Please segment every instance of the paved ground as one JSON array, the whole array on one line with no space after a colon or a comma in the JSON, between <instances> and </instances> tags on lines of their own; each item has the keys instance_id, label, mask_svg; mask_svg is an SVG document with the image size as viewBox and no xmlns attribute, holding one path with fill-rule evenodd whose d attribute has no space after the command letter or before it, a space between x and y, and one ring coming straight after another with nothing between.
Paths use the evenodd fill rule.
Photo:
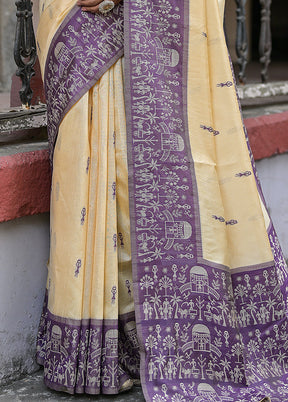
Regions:
<instances>
[{"instance_id":1,"label":"paved ground","mask_svg":"<svg viewBox=\"0 0 288 402\"><path fill-rule=\"evenodd\" d=\"M20 402L24 401L28 402L37 401L47 401L52 402L65 401L88 402L86 401L105 402L146 402L140 387L135 387L131 390L116 396L95 396L81 395L73 396L63 393L51 391L43 384L43 372L42 370L32 375L28 376L9 385L0 387L0 402Z\"/></svg>"}]
</instances>

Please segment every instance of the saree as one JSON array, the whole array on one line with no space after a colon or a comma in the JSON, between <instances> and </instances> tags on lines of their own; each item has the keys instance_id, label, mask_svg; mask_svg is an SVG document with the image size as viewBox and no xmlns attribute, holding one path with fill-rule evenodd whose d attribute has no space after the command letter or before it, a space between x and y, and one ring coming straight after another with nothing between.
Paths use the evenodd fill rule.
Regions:
<instances>
[{"instance_id":1,"label":"saree","mask_svg":"<svg viewBox=\"0 0 288 402\"><path fill-rule=\"evenodd\" d=\"M44 0L37 41L38 52L44 79L48 113L48 129L53 172L51 198L51 242L46 295L37 338L37 361L44 366L44 381L51 389L73 393L114 394L128 388L140 378L146 402L171 402L259 402L265 399L277 402L288 400L287 370L288 364L287 267L263 197L240 110L234 78L222 28L224 2L215 0L126 0L106 15L94 15L81 11L72 0Z\"/></svg>"}]
</instances>

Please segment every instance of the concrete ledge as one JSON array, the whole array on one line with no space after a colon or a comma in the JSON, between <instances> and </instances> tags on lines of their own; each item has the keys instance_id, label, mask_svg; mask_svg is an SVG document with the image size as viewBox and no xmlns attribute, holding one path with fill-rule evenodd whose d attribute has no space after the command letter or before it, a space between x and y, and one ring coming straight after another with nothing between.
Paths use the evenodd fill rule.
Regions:
<instances>
[{"instance_id":1,"label":"concrete ledge","mask_svg":"<svg viewBox=\"0 0 288 402\"><path fill-rule=\"evenodd\" d=\"M0 222L11 220L19 217L36 214L49 211L50 199L50 191L51 179L48 150L34 150L36 151L17 153L13 155L0 157L0 195L1 199L0 210ZM248 118L243 121L247 128L251 146L255 159L258 160L282 153L288 152L288 112L283 112L270 115Z\"/></svg>"},{"instance_id":2,"label":"concrete ledge","mask_svg":"<svg viewBox=\"0 0 288 402\"><path fill-rule=\"evenodd\" d=\"M247 129L251 147L255 160L259 160L265 158L275 155L284 153L288 151L288 112L273 114L245 119L244 122Z\"/></svg>"},{"instance_id":3,"label":"concrete ledge","mask_svg":"<svg viewBox=\"0 0 288 402\"><path fill-rule=\"evenodd\" d=\"M22 153L18 153L13 155L0 157L0 195L1 199L0 208L0 222L2 222L29 215L32 215L49 211L50 201L50 192L51 178L49 162L48 150L39 150Z\"/></svg>"}]
</instances>

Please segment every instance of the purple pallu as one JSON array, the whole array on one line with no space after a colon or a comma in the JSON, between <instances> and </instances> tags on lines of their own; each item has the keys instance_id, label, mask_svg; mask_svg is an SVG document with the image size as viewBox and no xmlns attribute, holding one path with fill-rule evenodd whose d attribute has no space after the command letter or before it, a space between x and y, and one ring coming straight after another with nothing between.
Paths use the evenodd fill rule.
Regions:
<instances>
[{"instance_id":1,"label":"purple pallu","mask_svg":"<svg viewBox=\"0 0 288 402\"><path fill-rule=\"evenodd\" d=\"M125 2L124 18L125 94L127 129L131 235L136 319L141 358L140 366L141 382L146 400L154 402L206 402L258 402L269 396L273 402L288 401L287 369L288 365L287 268L273 226L269 228L268 234L275 261L232 271L228 267L205 260L202 251L200 218L196 180L189 139L187 112L187 81L189 0L134 0ZM46 94L48 103L50 144L53 149L59 125L64 115L69 109L123 53L123 24L122 7L118 6L107 16L91 15L74 8L63 23L52 43L46 66ZM64 389L50 382L52 368L45 361L63 350L62 358L67 367L68 358L72 369L59 371L63 383L69 391L96 393L102 388L111 393L115 390L114 377L104 375L118 369L117 355L102 356L101 384L96 374L89 376L89 371L98 368L100 356L96 349L85 354L90 345L103 342L101 335L108 333L115 337L116 323L80 322L64 321L44 311L38 346L39 361L46 364L45 380L54 389ZM118 365L122 378L137 377L137 362L132 362L130 355L130 364ZM237 225L237 220L215 215L210 219L217 219L221 225ZM235 92L235 82L220 83ZM123 327L133 321L134 317L124 317ZM60 343L62 332L66 332L66 346ZM78 371L79 382L67 374ZM219 134L214 128L203 126L203 130ZM238 173L240 177L250 176L252 171ZM135 350L135 333L130 340ZM96 331L101 325L104 329L102 334ZM84 349L82 359L79 338Z\"/></svg>"},{"instance_id":2,"label":"purple pallu","mask_svg":"<svg viewBox=\"0 0 288 402\"><path fill-rule=\"evenodd\" d=\"M51 43L47 57L45 68L45 76L44 80L45 94L47 102L47 122L51 164L53 157L53 151L58 132L59 126L64 116L69 110L99 79L123 54L123 7L119 5L108 16L95 15L85 12L81 12L81 9L77 6L72 9L59 28Z\"/></svg>"},{"instance_id":3,"label":"purple pallu","mask_svg":"<svg viewBox=\"0 0 288 402\"><path fill-rule=\"evenodd\" d=\"M231 274L228 268L203 260L202 254L196 181L190 149L186 106L188 14L189 1L130 2L126 9L125 22L130 26L125 32L125 55L130 54L130 61L126 61L128 142L129 146L130 195L134 285L137 290L135 304L139 338L142 352L141 361L141 379L146 399L156 401L259 401L266 396L273 396L272 401L282 401L288 390L277 377L284 375L287 362L286 335L281 341L280 332L286 333L287 322L285 301L282 291L286 287L287 268L272 227L269 235L276 262ZM237 224L237 220L226 220L221 216L213 216L223 224L230 225ZM223 84L235 91L233 82ZM202 127L208 130L212 127Z\"/></svg>"}]
</instances>

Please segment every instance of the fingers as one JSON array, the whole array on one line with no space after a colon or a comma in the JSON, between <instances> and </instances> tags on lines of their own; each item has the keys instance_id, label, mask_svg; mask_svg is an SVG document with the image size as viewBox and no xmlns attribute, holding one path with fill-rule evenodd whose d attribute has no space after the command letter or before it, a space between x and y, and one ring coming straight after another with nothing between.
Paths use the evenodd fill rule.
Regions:
<instances>
[{"instance_id":1,"label":"fingers","mask_svg":"<svg viewBox=\"0 0 288 402\"><path fill-rule=\"evenodd\" d=\"M78 0L76 4L82 8L82 11L88 11L86 12L96 13L99 11L99 7L100 3L102 3L103 0ZM123 0L113 0L115 4L116 5L117 5Z\"/></svg>"},{"instance_id":2,"label":"fingers","mask_svg":"<svg viewBox=\"0 0 288 402\"><path fill-rule=\"evenodd\" d=\"M103 0L78 0L77 2L77 6L78 5L82 7L95 7L100 4Z\"/></svg>"},{"instance_id":3,"label":"fingers","mask_svg":"<svg viewBox=\"0 0 288 402\"><path fill-rule=\"evenodd\" d=\"M81 7L83 11L87 11L93 13L94 13L98 12L99 8L99 4L103 1L101 0L78 0L77 3L77 5Z\"/></svg>"}]
</instances>

